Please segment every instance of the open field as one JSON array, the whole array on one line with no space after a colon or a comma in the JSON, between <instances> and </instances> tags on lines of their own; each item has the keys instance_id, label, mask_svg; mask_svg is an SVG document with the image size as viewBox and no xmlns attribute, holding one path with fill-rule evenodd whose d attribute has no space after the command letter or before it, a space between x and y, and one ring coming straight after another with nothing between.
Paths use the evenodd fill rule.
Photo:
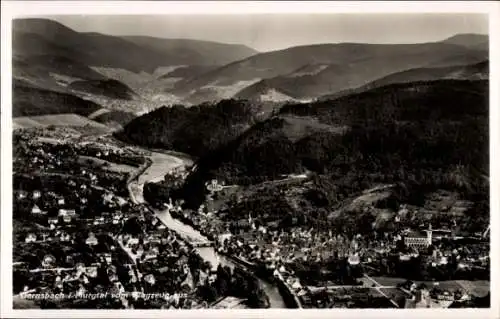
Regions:
<instances>
[{"instance_id":1,"label":"open field","mask_svg":"<svg viewBox=\"0 0 500 319\"><path fill-rule=\"evenodd\" d=\"M78 162L81 163L89 163L95 167L101 168L102 169L120 173L125 173L134 172L137 168L132 166L123 164L119 164L96 158L87 156L79 156Z\"/></svg>"},{"instance_id":2,"label":"open field","mask_svg":"<svg viewBox=\"0 0 500 319\"><path fill-rule=\"evenodd\" d=\"M377 282L382 286L395 286L400 283L403 283L408 280L404 278L388 277L370 277Z\"/></svg>"},{"instance_id":3,"label":"open field","mask_svg":"<svg viewBox=\"0 0 500 319\"><path fill-rule=\"evenodd\" d=\"M469 294L481 297L487 295L490 291L490 281L480 280L475 281L459 280L454 281L459 285Z\"/></svg>"},{"instance_id":4,"label":"open field","mask_svg":"<svg viewBox=\"0 0 500 319\"><path fill-rule=\"evenodd\" d=\"M442 289L451 291L456 290L465 290L467 293L479 296L483 296L487 294L490 290L490 282L485 280L470 281L468 280L450 280L448 281L443 281L437 282L436 286L433 281L415 281L416 284L424 283L428 288L436 287ZM402 278L382 277L371 277L375 280L382 286L395 286L399 283L404 283L407 279Z\"/></svg>"},{"instance_id":5,"label":"open field","mask_svg":"<svg viewBox=\"0 0 500 319\"><path fill-rule=\"evenodd\" d=\"M328 293L337 296L344 296L348 295L350 296L360 294L375 297L383 297L383 295L375 289L370 288L356 287L351 287L347 288L329 289L328 288Z\"/></svg>"},{"instance_id":6,"label":"open field","mask_svg":"<svg viewBox=\"0 0 500 319\"><path fill-rule=\"evenodd\" d=\"M138 184L142 184L148 181L157 181L161 180L166 173L171 170L184 164L184 160L182 160L176 157L162 153L152 152L151 154L152 164L139 178Z\"/></svg>"},{"instance_id":7,"label":"open field","mask_svg":"<svg viewBox=\"0 0 500 319\"><path fill-rule=\"evenodd\" d=\"M94 112L89 115L88 116L89 119L94 119L103 114L108 113L111 111L108 109L103 108L101 109L100 109Z\"/></svg>"},{"instance_id":8,"label":"open field","mask_svg":"<svg viewBox=\"0 0 500 319\"><path fill-rule=\"evenodd\" d=\"M324 124L319 122L316 118L308 117L301 117L289 115L285 115L287 116L282 116L285 120L283 131L289 140L296 141L310 133L311 131L324 132L328 132L339 135L343 134L348 130L348 126L336 126Z\"/></svg>"},{"instance_id":9,"label":"open field","mask_svg":"<svg viewBox=\"0 0 500 319\"><path fill-rule=\"evenodd\" d=\"M405 292L400 289L396 288L380 288L381 293L385 294L387 296L393 300L397 300L401 298L406 298L407 296Z\"/></svg>"},{"instance_id":10,"label":"open field","mask_svg":"<svg viewBox=\"0 0 500 319\"><path fill-rule=\"evenodd\" d=\"M104 125L94 121L90 120L85 117L76 114L67 114L45 115L38 116L20 117L13 118L13 129L22 128L42 128L52 126L60 126L83 127L89 127L93 130L98 130L104 133L110 132L112 130Z\"/></svg>"}]
</instances>

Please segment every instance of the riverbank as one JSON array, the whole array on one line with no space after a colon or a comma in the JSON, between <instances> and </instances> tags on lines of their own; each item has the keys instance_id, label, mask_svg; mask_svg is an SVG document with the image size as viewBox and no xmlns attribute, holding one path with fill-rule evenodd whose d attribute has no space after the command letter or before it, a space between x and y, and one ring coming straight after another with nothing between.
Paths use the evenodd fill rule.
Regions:
<instances>
[{"instance_id":1,"label":"riverbank","mask_svg":"<svg viewBox=\"0 0 500 319\"><path fill-rule=\"evenodd\" d=\"M290 286L286 284L285 280L281 276L275 276L271 270L266 268L264 264L258 264L252 263L237 256L220 251L218 253L224 256L240 266L249 269L258 278L272 285L276 285L283 300L286 308L302 308L301 303L297 295L295 294ZM194 224L190 219L186 218L181 214L176 212L173 212L169 214L174 218L193 228L208 239L214 242L216 246L215 248L218 248L218 240L211 234L206 232L200 227Z\"/></svg>"},{"instance_id":2,"label":"riverbank","mask_svg":"<svg viewBox=\"0 0 500 319\"><path fill-rule=\"evenodd\" d=\"M266 269L261 265L252 264L238 257L231 255L222 253L223 255L232 260L236 263L250 268L256 277L269 283L277 286L279 292L287 308L293 309L302 308L301 303L298 297L292 290L290 286L286 284L285 280L280 276L274 276L272 271Z\"/></svg>"},{"instance_id":3,"label":"riverbank","mask_svg":"<svg viewBox=\"0 0 500 319\"><path fill-rule=\"evenodd\" d=\"M285 308L290 303L285 300L281 294L279 286L274 283L266 282L256 276L253 269L244 267L235 261L233 256L229 256L225 254L218 254L213 247L195 248L191 241L193 239L207 237L190 225L173 218L168 210L161 209L156 209L144 200L142 192L145 181L140 182L140 178L144 179L144 175L147 175L148 169L155 164L155 159L163 156L171 158L171 154L157 153L148 158L147 162L138 169L137 173L132 175L128 180L127 188L133 201L144 204L165 226L180 236L190 249L196 249L202 258L215 266L219 264L230 266L232 268L239 268L256 278L267 296L267 306L271 308ZM161 175L164 175L177 168L191 164L190 160L177 159L176 165L168 165L166 171L164 166L162 167L163 171L156 171L153 178L157 178ZM168 161L168 159L159 161L162 162ZM155 165L160 168L159 162Z\"/></svg>"}]
</instances>

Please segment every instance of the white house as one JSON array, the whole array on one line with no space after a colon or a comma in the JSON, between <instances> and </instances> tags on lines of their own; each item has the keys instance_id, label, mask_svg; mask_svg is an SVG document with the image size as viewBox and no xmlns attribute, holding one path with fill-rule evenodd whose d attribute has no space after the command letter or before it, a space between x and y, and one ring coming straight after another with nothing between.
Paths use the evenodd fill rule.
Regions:
<instances>
[{"instance_id":1,"label":"white house","mask_svg":"<svg viewBox=\"0 0 500 319\"><path fill-rule=\"evenodd\" d=\"M110 264L111 264L112 260L112 255L109 253L104 253L103 256L106 262Z\"/></svg>"},{"instance_id":2,"label":"white house","mask_svg":"<svg viewBox=\"0 0 500 319\"><path fill-rule=\"evenodd\" d=\"M21 190L21 192L20 190L17 194L17 198L19 199L23 199L26 198L26 192Z\"/></svg>"},{"instance_id":3,"label":"white house","mask_svg":"<svg viewBox=\"0 0 500 319\"><path fill-rule=\"evenodd\" d=\"M61 233L60 238L61 241L66 242L70 241L71 240L71 236L67 233Z\"/></svg>"},{"instance_id":4,"label":"white house","mask_svg":"<svg viewBox=\"0 0 500 319\"><path fill-rule=\"evenodd\" d=\"M106 203L110 203L112 202L114 198L114 194L113 194L109 192L103 195L103 201Z\"/></svg>"},{"instance_id":5,"label":"white house","mask_svg":"<svg viewBox=\"0 0 500 319\"><path fill-rule=\"evenodd\" d=\"M358 254L357 253L352 255L351 254L348 258L348 261L349 265L354 266L359 264L360 262L360 258Z\"/></svg>"},{"instance_id":6,"label":"white house","mask_svg":"<svg viewBox=\"0 0 500 319\"><path fill-rule=\"evenodd\" d=\"M296 290L297 290L302 288L302 286L299 281L300 280L296 280L292 283L291 287Z\"/></svg>"},{"instance_id":7,"label":"white house","mask_svg":"<svg viewBox=\"0 0 500 319\"><path fill-rule=\"evenodd\" d=\"M32 198L35 199L39 199L41 196L41 192L39 190L35 190L32 195Z\"/></svg>"},{"instance_id":8,"label":"white house","mask_svg":"<svg viewBox=\"0 0 500 319\"><path fill-rule=\"evenodd\" d=\"M70 223L72 221L72 217L69 215L64 215L63 217L63 221L66 223Z\"/></svg>"},{"instance_id":9,"label":"white house","mask_svg":"<svg viewBox=\"0 0 500 319\"><path fill-rule=\"evenodd\" d=\"M28 243L35 242L36 240L37 239L35 234L33 233L29 233L26 237L25 242Z\"/></svg>"},{"instance_id":10,"label":"white house","mask_svg":"<svg viewBox=\"0 0 500 319\"><path fill-rule=\"evenodd\" d=\"M48 268L52 267L55 262L55 258L51 255L47 255L43 258L42 265L44 268Z\"/></svg>"},{"instance_id":11,"label":"white house","mask_svg":"<svg viewBox=\"0 0 500 319\"><path fill-rule=\"evenodd\" d=\"M105 223L105 221L104 217L97 217L99 218L95 218L93 224L96 225L101 225Z\"/></svg>"},{"instance_id":12,"label":"white house","mask_svg":"<svg viewBox=\"0 0 500 319\"><path fill-rule=\"evenodd\" d=\"M93 233L92 234L91 232L86 240L86 244L90 246L94 246L98 244L98 240Z\"/></svg>"},{"instance_id":13,"label":"white house","mask_svg":"<svg viewBox=\"0 0 500 319\"><path fill-rule=\"evenodd\" d=\"M67 210L65 209L59 209L58 212L58 216L64 216L68 214Z\"/></svg>"},{"instance_id":14,"label":"white house","mask_svg":"<svg viewBox=\"0 0 500 319\"><path fill-rule=\"evenodd\" d=\"M42 215L47 213L43 211L39 208L39 206L35 204L32 209L31 212L32 214L37 215Z\"/></svg>"},{"instance_id":15,"label":"white house","mask_svg":"<svg viewBox=\"0 0 500 319\"><path fill-rule=\"evenodd\" d=\"M151 285L154 285L156 281L155 278L152 274L149 274L144 277L144 280Z\"/></svg>"},{"instance_id":16,"label":"white house","mask_svg":"<svg viewBox=\"0 0 500 319\"><path fill-rule=\"evenodd\" d=\"M157 253L152 249L150 249L145 255L145 259L153 259L157 258Z\"/></svg>"},{"instance_id":17,"label":"white house","mask_svg":"<svg viewBox=\"0 0 500 319\"><path fill-rule=\"evenodd\" d=\"M137 238L130 238L127 243L127 246L130 246L139 244L139 239Z\"/></svg>"}]
</instances>

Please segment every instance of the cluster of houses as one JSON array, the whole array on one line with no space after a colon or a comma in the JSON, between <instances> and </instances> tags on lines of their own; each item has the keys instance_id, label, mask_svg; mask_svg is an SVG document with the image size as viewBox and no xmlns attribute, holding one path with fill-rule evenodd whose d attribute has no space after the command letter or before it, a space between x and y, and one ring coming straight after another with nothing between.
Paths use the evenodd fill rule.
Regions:
<instances>
[{"instance_id":1,"label":"cluster of houses","mask_svg":"<svg viewBox=\"0 0 500 319\"><path fill-rule=\"evenodd\" d=\"M78 215L73 209L63 208L59 209L58 216L46 216L49 227L46 231L38 232L29 232L25 237L25 243L36 244L40 242L66 242L70 244L75 242L77 236L66 223L69 216L74 221L87 221L89 228L96 227L106 224L112 226L110 235L117 244L111 246L109 251L100 252L95 254L92 264L85 266L81 263L67 269L62 268L54 256L48 255L43 258L39 267L43 273L57 272L53 286L47 287L54 292L72 293L76 295L92 292L96 284L95 280L98 268L105 267L111 287L105 288L110 291L121 292L130 292L133 298L121 298L120 302L124 308L132 308L143 292L160 292L163 288L158 285L156 274L171 270L171 266L163 265L161 257L175 258L179 259L175 266L179 275L176 278L180 286L186 286L188 291L192 291L198 283L193 282L193 277L187 264L186 254L188 249L183 241L170 231L158 219L145 217L140 214L139 222L146 224L144 228L147 232L142 235L136 236L121 232L125 220L131 216L124 217L119 208L119 202L113 194L104 193L101 200L110 208L115 208L116 213L97 216L91 219L78 219ZM127 282L120 282L115 264L120 261L114 259L115 249L123 249L133 262L127 266L128 277ZM101 236L90 230L84 239L85 244L94 251L100 243ZM155 302L167 304L173 307L179 307L179 294L173 294L164 300ZM215 281L215 274L201 271L200 280ZM46 211L42 210L38 204L34 204L31 211L35 215L47 215ZM200 301L192 300L188 301L194 305L198 305ZM67 255L67 261L73 260L73 255ZM38 287L25 287L26 292ZM39 195L37 191L34 196L39 199ZM144 269L150 269L143 273Z\"/></svg>"},{"instance_id":2,"label":"cluster of houses","mask_svg":"<svg viewBox=\"0 0 500 319\"><path fill-rule=\"evenodd\" d=\"M27 211L20 223L32 221L38 224L38 228L17 229L17 236L28 249L39 253L38 244L49 242L55 247L60 244L66 255L61 255L55 250L51 250L54 254L48 253L36 263L36 257L29 260L16 260L15 268L29 266L29 272L41 276L41 280L28 280L23 292L60 292L77 295L95 292L100 289L107 292L125 292L132 297L120 300L122 308L132 308L144 293L172 291L163 298L147 301L163 307L195 307L202 302L195 296L181 297L180 291L192 293L196 286L206 281L215 282L216 274L202 268L197 275L197 283L188 265L187 258L190 248L163 224L145 208L117 195L107 182L105 190L100 184L107 179L100 179L100 172L80 165L70 165L66 171L60 170L70 163L76 163L75 159L79 154L140 166L143 162L143 155L124 148L104 148L97 143L76 143L75 145L40 143L27 139L23 154L17 154L19 172L30 172L35 170L39 172L55 173L58 183L64 182L67 187L49 190L47 186L32 190L15 190L15 200L22 204L18 208ZM144 233L139 235L124 232L126 224L132 217L136 219ZM77 250L71 249L72 245L77 243L88 247ZM83 226L89 231L84 234L75 232ZM104 270L107 280L103 281L102 274ZM166 281L165 275L174 276ZM177 259L174 265L170 264L173 259Z\"/></svg>"},{"instance_id":3,"label":"cluster of houses","mask_svg":"<svg viewBox=\"0 0 500 319\"><path fill-rule=\"evenodd\" d=\"M419 284L409 281L399 288L406 292L405 308L448 308L454 303L461 303L469 301L476 297L482 297L482 295L469 291L463 287L454 289L448 288L441 288L438 283L436 283L430 287L422 283Z\"/></svg>"},{"instance_id":4,"label":"cluster of houses","mask_svg":"<svg viewBox=\"0 0 500 319\"><path fill-rule=\"evenodd\" d=\"M298 259L321 262L335 256L339 258L346 257L349 265L354 266L364 263L368 263L393 253L397 250L397 242L403 242L406 249L398 254L401 262L423 254L429 265L435 267L447 265L452 257L459 261L458 268L466 268L479 261L486 263L489 257L486 249L482 255L473 257L467 256L466 246L453 249L440 244L442 240L459 240L464 238L454 234L453 228L456 224L451 223L451 228L433 229L431 224L418 230L409 228L396 230L393 234L387 233L385 237L374 242L359 234L349 240L340 236L334 236L331 232L323 233L313 229L296 228L286 232L273 230L272 225L257 225L250 215L243 225L238 225L239 233L231 233L230 227L219 219L217 213L210 208L213 204L213 194L222 188L215 180L207 184L207 188L210 192L205 205L201 206L198 212L182 212L177 214L192 222L196 228L212 237L217 238L218 250L235 256L244 262L265 264L274 271L276 276L280 276L295 294L307 294L298 279L289 272L284 272L284 267ZM425 304L429 294L424 290L420 289L415 299L417 305ZM457 207L458 214L470 207L470 203L457 201L452 207ZM403 206L400 213L396 214L396 218L404 217L404 212L409 207ZM429 247L433 247L432 255L428 255ZM396 223L402 222L399 218Z\"/></svg>"},{"instance_id":5,"label":"cluster of houses","mask_svg":"<svg viewBox=\"0 0 500 319\"><path fill-rule=\"evenodd\" d=\"M101 216L91 218L87 218L82 214L89 203L87 197L83 194L77 194L71 195L76 197L79 202L77 209L73 208L69 208L63 195L57 195L52 191L48 191L44 196L43 202L41 199L42 195L42 191L38 190L33 190L31 199L34 203L30 212L33 217L37 217L37 220L42 220L46 218L47 223L50 229L55 229L59 226L70 225L74 222L79 221L84 221L94 225L103 225L108 223L119 224L123 224L124 220L124 215L120 209L128 203L127 200L110 192L104 192L102 195L101 203L105 209L110 210L106 212L102 212ZM28 193L21 190L18 194L18 199L22 199L26 198ZM101 190L92 188L87 191L101 192ZM51 198L56 198L52 203L50 200ZM94 202L91 204L95 205L98 204ZM40 204L44 205L42 209Z\"/></svg>"}]
</instances>

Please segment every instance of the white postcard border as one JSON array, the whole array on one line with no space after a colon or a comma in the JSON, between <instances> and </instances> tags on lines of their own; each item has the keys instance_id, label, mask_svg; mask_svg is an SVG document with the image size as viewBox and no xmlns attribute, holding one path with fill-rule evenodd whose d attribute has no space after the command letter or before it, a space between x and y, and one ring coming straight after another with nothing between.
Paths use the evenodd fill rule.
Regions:
<instances>
[{"instance_id":1,"label":"white postcard border","mask_svg":"<svg viewBox=\"0 0 500 319\"><path fill-rule=\"evenodd\" d=\"M500 100L499 96L500 82L499 76L500 64L500 21L500 4L493 1L366 1L296 2L260 1L188 1L184 2L156 1L2 1L1 6L2 71L1 112L1 233L1 261L0 293L1 317L16 318L89 318L93 317L114 318L118 317L125 318L227 318L234 317L257 318L265 317L282 318L329 318L341 315L344 318L392 318L402 316L409 318L433 317L446 318L500 318L499 302L500 262L499 258L500 208L500 166L498 162L500 140L499 113ZM388 309L376 310L340 310L336 309L320 310L265 309L259 310L184 310L180 311L160 310L12 310L12 168L12 135L11 104L12 100L11 61L11 21L13 17L64 14L193 14L224 14L277 13L281 14L316 13L390 13L488 13L490 24L490 175L491 243L491 309L430 309L392 310Z\"/></svg>"}]
</instances>

